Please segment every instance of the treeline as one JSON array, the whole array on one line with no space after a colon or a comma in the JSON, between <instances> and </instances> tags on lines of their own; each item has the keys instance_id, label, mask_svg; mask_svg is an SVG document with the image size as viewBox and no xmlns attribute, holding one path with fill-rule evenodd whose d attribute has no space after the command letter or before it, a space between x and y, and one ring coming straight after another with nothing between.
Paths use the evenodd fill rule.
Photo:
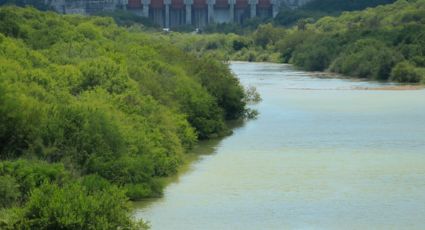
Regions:
<instances>
[{"instance_id":1,"label":"treeline","mask_svg":"<svg viewBox=\"0 0 425 230\"><path fill-rule=\"evenodd\" d=\"M327 70L355 77L378 80L391 80L401 82L417 83L424 80L425 72L425 0L400 0L392 4L371 8L364 11L345 13L338 17L325 17L314 23L303 23L292 29L276 43L275 49L281 53L282 61L292 63L304 69L314 71L322 71Z\"/></svg>"},{"instance_id":2,"label":"treeline","mask_svg":"<svg viewBox=\"0 0 425 230\"><path fill-rule=\"evenodd\" d=\"M136 27L125 29L117 26L111 18L78 16L74 15L61 16L50 12L43 13L31 8L2 7L0 13L0 229L127 229L146 228L144 222L135 222L129 215L128 199L134 200L161 195L162 187L160 178L175 174L184 157L185 152L193 146L197 140L220 136L229 132L224 120L243 118L245 114L246 93L226 65L207 57L199 58L172 45L164 38L142 32Z\"/></svg>"},{"instance_id":3,"label":"treeline","mask_svg":"<svg viewBox=\"0 0 425 230\"><path fill-rule=\"evenodd\" d=\"M175 32L168 34L157 34L183 50L199 57L207 57L219 60L227 61L231 60L248 61L257 61L280 62L280 55L274 47L276 41L282 38L287 32L284 28L276 28L269 24L259 26L253 33L245 35L240 35L232 33L226 34L219 33L209 34L199 34L179 33Z\"/></svg>"}]
</instances>

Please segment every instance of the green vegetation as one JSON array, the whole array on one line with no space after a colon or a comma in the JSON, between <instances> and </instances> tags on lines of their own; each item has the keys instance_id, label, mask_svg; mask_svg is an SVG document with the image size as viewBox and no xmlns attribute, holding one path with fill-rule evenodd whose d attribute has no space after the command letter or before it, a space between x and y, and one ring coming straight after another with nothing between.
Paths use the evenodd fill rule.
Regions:
<instances>
[{"instance_id":1,"label":"green vegetation","mask_svg":"<svg viewBox=\"0 0 425 230\"><path fill-rule=\"evenodd\" d=\"M199 57L204 57L226 61L232 60L249 61L258 61L279 62L279 54L275 48L276 41L285 35L287 31L282 28L275 28L270 24L265 24L258 27L258 29L253 33L246 36L238 35L233 33L227 34L221 34L217 33L213 34L198 34L176 33L174 32L167 35L161 35L163 38L168 40L175 45L185 51L193 54Z\"/></svg>"},{"instance_id":2,"label":"green vegetation","mask_svg":"<svg viewBox=\"0 0 425 230\"><path fill-rule=\"evenodd\" d=\"M415 83L420 82L425 83L425 68L421 67L417 67L409 62L408 61L404 61L397 64L392 70L390 79L394 81L411 83Z\"/></svg>"},{"instance_id":3,"label":"green vegetation","mask_svg":"<svg viewBox=\"0 0 425 230\"><path fill-rule=\"evenodd\" d=\"M62 16L49 12L42 13L30 8L4 7L0 9L0 144L0 229L130 229L145 228L146 224L133 221L129 214L128 199L134 200L161 195L163 185L160 179L174 174L183 161L184 155L198 140L220 136L229 133L224 120L237 119L252 115L246 108L246 93L226 65L206 56L200 58L182 51L163 37L145 33L135 26L126 29L117 26L111 18L78 16L74 15Z\"/></svg>"},{"instance_id":4,"label":"green vegetation","mask_svg":"<svg viewBox=\"0 0 425 230\"><path fill-rule=\"evenodd\" d=\"M424 76L423 74L425 50L425 0L400 0L393 4L371 8L363 11L347 13L335 18L331 17L325 17L312 24L308 23L302 27L295 28L289 31L287 36L278 41L276 45L282 54L283 61L292 63L307 70L316 71L328 70L355 77L379 80L390 80L415 83L421 81Z\"/></svg>"},{"instance_id":5,"label":"green vegetation","mask_svg":"<svg viewBox=\"0 0 425 230\"><path fill-rule=\"evenodd\" d=\"M331 71L354 77L377 80L388 80L400 82L415 83L424 82L425 54L425 0L400 0L392 4L388 4L360 11L346 12L337 17L323 17L317 21L313 18L307 18L300 20L291 28L276 27L270 23L261 25L252 33L247 35L225 34L216 34L198 35L174 33L168 36L169 40L186 51L194 53L198 56L209 56L223 60L265 61L290 63L308 71ZM327 12L339 12L343 10L353 10L385 3L389 3L392 1L357 1L344 4L340 1L315 1L299 10L311 9L329 10Z\"/></svg>"},{"instance_id":6,"label":"green vegetation","mask_svg":"<svg viewBox=\"0 0 425 230\"><path fill-rule=\"evenodd\" d=\"M146 28L150 28L158 30L160 29L160 26L156 25L153 21L148 18L138 15L130 11L122 10L118 10L118 9L114 11L103 11L95 12L94 14L95 16L112 17L116 23L120 26L125 26L142 25Z\"/></svg>"},{"instance_id":7,"label":"green vegetation","mask_svg":"<svg viewBox=\"0 0 425 230\"><path fill-rule=\"evenodd\" d=\"M388 80L400 82L415 83L424 82L425 54L425 0L400 0L392 4L389 4L354 12L346 12L338 17L324 17L315 22L315 19L305 19L298 21L296 25L290 28L277 27L270 24L261 25L251 34L244 36L232 34L225 35L221 34L203 35L183 35L185 39L175 36L175 44L198 55L209 55L226 60L266 61L290 63L309 71L331 71L354 77L376 80ZM357 2L359 8L367 5ZM320 2L311 2L317 5ZM376 0L376 4L382 2Z\"/></svg>"}]
</instances>

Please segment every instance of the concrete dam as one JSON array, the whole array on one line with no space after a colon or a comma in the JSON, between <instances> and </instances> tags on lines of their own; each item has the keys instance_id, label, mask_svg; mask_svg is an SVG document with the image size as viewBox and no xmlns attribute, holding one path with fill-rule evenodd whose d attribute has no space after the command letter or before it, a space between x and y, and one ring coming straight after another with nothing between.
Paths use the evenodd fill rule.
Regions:
<instances>
[{"instance_id":1,"label":"concrete dam","mask_svg":"<svg viewBox=\"0 0 425 230\"><path fill-rule=\"evenodd\" d=\"M138 15L149 18L155 23L165 28L174 27L184 25L192 25L201 28L211 23L240 23L247 19L256 17L267 18L275 17L278 14L280 7L284 5L288 7L295 8L303 5L312 0L76 0L47 0L49 4L59 12L67 14L89 14L100 11L125 10Z\"/></svg>"}]
</instances>

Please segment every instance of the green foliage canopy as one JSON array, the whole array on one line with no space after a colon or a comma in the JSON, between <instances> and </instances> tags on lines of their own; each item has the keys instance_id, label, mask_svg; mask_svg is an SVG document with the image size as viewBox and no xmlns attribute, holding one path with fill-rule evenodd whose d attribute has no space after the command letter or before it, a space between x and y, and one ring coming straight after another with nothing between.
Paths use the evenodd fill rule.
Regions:
<instances>
[{"instance_id":1,"label":"green foliage canopy","mask_svg":"<svg viewBox=\"0 0 425 230\"><path fill-rule=\"evenodd\" d=\"M245 114L245 91L226 65L210 58L201 58L183 51L163 37L143 32L134 27L128 29L117 26L111 18L70 15L60 15L50 12L40 12L32 8L0 7L0 134L0 183L1 207L13 208L6 211L6 219L0 218L0 228L41 229L134 229L147 227L143 222L135 223L129 215L128 199L137 200L162 194L161 178L175 174L183 161L184 155L198 140L219 136L228 133L225 119L241 119Z\"/></svg>"},{"instance_id":2,"label":"green foliage canopy","mask_svg":"<svg viewBox=\"0 0 425 230\"><path fill-rule=\"evenodd\" d=\"M425 78L423 73L425 52L425 0L400 0L394 3L356 12L347 12L338 17L324 17L314 23L308 23L303 30L293 28L286 36L278 41L276 46L280 50L283 61L291 63L308 70L322 71L328 70L355 77L378 80L392 80L402 82L418 83Z\"/></svg>"}]
</instances>

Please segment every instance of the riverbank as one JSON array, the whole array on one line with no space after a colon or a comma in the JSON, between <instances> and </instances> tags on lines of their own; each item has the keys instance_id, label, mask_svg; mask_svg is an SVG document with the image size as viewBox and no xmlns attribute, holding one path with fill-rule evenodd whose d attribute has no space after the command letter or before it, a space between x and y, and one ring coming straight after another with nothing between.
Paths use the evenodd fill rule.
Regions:
<instances>
[{"instance_id":1,"label":"riverbank","mask_svg":"<svg viewBox=\"0 0 425 230\"><path fill-rule=\"evenodd\" d=\"M361 78L343 75L339 73L327 71L307 71L303 69L292 64L275 62L269 61L271 62L250 62L255 63L262 64L260 63L268 64L285 65L290 66L295 70L308 72L311 76L316 78L323 79L337 79L354 81L361 82L369 82L382 83L381 87L354 87L350 89L355 90L421 90L425 88L425 84L417 83L403 83L391 81L379 81ZM245 63L249 61L242 61L236 60L228 62L231 64L234 63ZM311 88L296 88L296 89L315 90ZM334 90L348 90L346 89L331 89ZM286 89L295 89L293 88L289 87Z\"/></svg>"}]
</instances>

